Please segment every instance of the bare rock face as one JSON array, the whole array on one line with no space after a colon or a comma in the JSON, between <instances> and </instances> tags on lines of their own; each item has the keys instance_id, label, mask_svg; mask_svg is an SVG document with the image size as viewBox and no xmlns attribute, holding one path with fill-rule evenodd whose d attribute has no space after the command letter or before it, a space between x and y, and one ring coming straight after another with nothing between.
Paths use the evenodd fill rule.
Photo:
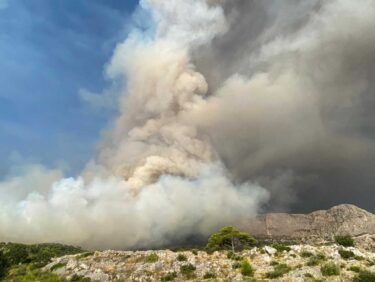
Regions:
<instances>
[{"instance_id":1,"label":"bare rock face","mask_svg":"<svg viewBox=\"0 0 375 282\"><path fill-rule=\"evenodd\" d=\"M248 232L257 237L273 239L281 239L299 241L310 241L314 239L319 240L331 240L335 234L348 234L354 237L362 237L367 233L369 236L365 236L367 240L375 234L375 215L353 205L343 204L334 207L328 210L321 210L306 214L269 213L269 214L260 215L241 226L243 230Z\"/></svg>"}]
</instances>

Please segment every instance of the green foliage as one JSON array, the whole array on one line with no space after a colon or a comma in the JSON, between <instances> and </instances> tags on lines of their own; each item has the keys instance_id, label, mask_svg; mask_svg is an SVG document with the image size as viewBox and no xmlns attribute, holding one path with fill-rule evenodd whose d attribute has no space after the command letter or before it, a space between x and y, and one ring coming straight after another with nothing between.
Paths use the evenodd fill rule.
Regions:
<instances>
[{"instance_id":1,"label":"green foliage","mask_svg":"<svg viewBox=\"0 0 375 282\"><path fill-rule=\"evenodd\" d=\"M272 279L280 277L289 272L291 269L288 265L284 264L279 264L274 266L274 270L266 273L266 278L268 278Z\"/></svg>"},{"instance_id":2,"label":"green foliage","mask_svg":"<svg viewBox=\"0 0 375 282\"><path fill-rule=\"evenodd\" d=\"M37 264L40 268L50 262L51 258L70 254L74 254L82 252L82 249L71 246L69 246L58 244L44 244L28 245L12 243L9 243L0 245L0 251L2 251L7 260L10 265L16 265L22 263L30 263Z\"/></svg>"},{"instance_id":3,"label":"green foliage","mask_svg":"<svg viewBox=\"0 0 375 282\"><path fill-rule=\"evenodd\" d=\"M277 243L275 243L271 245L273 248L277 250L277 252L281 252L285 251L289 252L291 249L290 247L283 244Z\"/></svg>"},{"instance_id":4,"label":"green foliage","mask_svg":"<svg viewBox=\"0 0 375 282\"><path fill-rule=\"evenodd\" d=\"M203 279L212 279L216 278L216 274L212 272L206 272L203 277Z\"/></svg>"},{"instance_id":5,"label":"green foliage","mask_svg":"<svg viewBox=\"0 0 375 282\"><path fill-rule=\"evenodd\" d=\"M158 261L159 259L158 255L155 253L153 253L151 254L147 256L146 255L145 262L148 263L154 263Z\"/></svg>"},{"instance_id":6,"label":"green foliage","mask_svg":"<svg viewBox=\"0 0 375 282\"><path fill-rule=\"evenodd\" d=\"M227 258L230 259L238 261L242 260L242 257L239 255L238 255L231 251L230 250L227 254Z\"/></svg>"},{"instance_id":7,"label":"green foliage","mask_svg":"<svg viewBox=\"0 0 375 282\"><path fill-rule=\"evenodd\" d=\"M196 249L194 249L190 251L195 255L198 255L198 250Z\"/></svg>"},{"instance_id":8,"label":"green foliage","mask_svg":"<svg viewBox=\"0 0 375 282\"><path fill-rule=\"evenodd\" d=\"M241 263L239 262L234 262L232 265L232 269L237 269L241 267Z\"/></svg>"},{"instance_id":9,"label":"green foliage","mask_svg":"<svg viewBox=\"0 0 375 282\"><path fill-rule=\"evenodd\" d=\"M185 255L181 254L180 253L177 257L177 260L180 261L187 261L187 257Z\"/></svg>"},{"instance_id":10,"label":"green foliage","mask_svg":"<svg viewBox=\"0 0 375 282\"><path fill-rule=\"evenodd\" d=\"M312 257L313 255L314 254L308 251L302 251L301 253L301 257L307 258L308 257Z\"/></svg>"},{"instance_id":11,"label":"green foliage","mask_svg":"<svg viewBox=\"0 0 375 282\"><path fill-rule=\"evenodd\" d=\"M70 282L90 282L91 280L90 278L75 274L71 277Z\"/></svg>"},{"instance_id":12,"label":"green foliage","mask_svg":"<svg viewBox=\"0 0 375 282\"><path fill-rule=\"evenodd\" d=\"M351 251L346 250L342 249L339 249L338 251L341 257L344 259L354 258L355 256L353 252Z\"/></svg>"},{"instance_id":13,"label":"green foliage","mask_svg":"<svg viewBox=\"0 0 375 282\"><path fill-rule=\"evenodd\" d=\"M254 271L252 267L248 261L247 259L243 259L241 263L240 270L242 275L245 276L252 276L254 275Z\"/></svg>"},{"instance_id":14,"label":"green foliage","mask_svg":"<svg viewBox=\"0 0 375 282\"><path fill-rule=\"evenodd\" d=\"M162 282L167 281L173 281L176 277L177 279L177 273L175 272L170 272L166 274L161 277L161 280Z\"/></svg>"},{"instance_id":15,"label":"green foliage","mask_svg":"<svg viewBox=\"0 0 375 282\"><path fill-rule=\"evenodd\" d=\"M359 273L361 269L359 268L361 267L355 266L351 266L349 269L349 270L354 272Z\"/></svg>"},{"instance_id":16,"label":"green foliage","mask_svg":"<svg viewBox=\"0 0 375 282\"><path fill-rule=\"evenodd\" d=\"M334 237L336 243L343 246L347 247L354 246L354 242L353 238L349 235L338 235Z\"/></svg>"},{"instance_id":17,"label":"green foliage","mask_svg":"<svg viewBox=\"0 0 375 282\"><path fill-rule=\"evenodd\" d=\"M321 269L320 269L323 276L333 276L341 274L339 269L334 263L330 262L321 266Z\"/></svg>"},{"instance_id":18,"label":"green foliage","mask_svg":"<svg viewBox=\"0 0 375 282\"><path fill-rule=\"evenodd\" d=\"M308 266L314 266L318 265L327 258L324 256L326 255L319 253L315 255L311 257L310 257L306 264Z\"/></svg>"},{"instance_id":19,"label":"green foliage","mask_svg":"<svg viewBox=\"0 0 375 282\"><path fill-rule=\"evenodd\" d=\"M231 251L246 249L255 246L257 242L255 238L248 234L244 232L240 232L240 231L232 227L228 226L223 228L217 233L214 234L209 237L207 246L205 247L209 250L233 250Z\"/></svg>"},{"instance_id":20,"label":"green foliage","mask_svg":"<svg viewBox=\"0 0 375 282\"><path fill-rule=\"evenodd\" d=\"M6 281L16 281L29 282L33 281L48 282L59 282L62 280L55 274L47 272L43 272L39 269L34 268L32 265L20 264L22 265L15 266L10 269Z\"/></svg>"},{"instance_id":21,"label":"green foliage","mask_svg":"<svg viewBox=\"0 0 375 282\"><path fill-rule=\"evenodd\" d=\"M195 273L196 267L193 265L189 263L187 264L183 264L185 265L180 266L180 271L183 276L188 279L192 279L196 277Z\"/></svg>"},{"instance_id":22,"label":"green foliage","mask_svg":"<svg viewBox=\"0 0 375 282\"><path fill-rule=\"evenodd\" d=\"M66 266L66 263L58 263L54 265L49 269L52 271L62 268Z\"/></svg>"},{"instance_id":23,"label":"green foliage","mask_svg":"<svg viewBox=\"0 0 375 282\"><path fill-rule=\"evenodd\" d=\"M95 252L85 252L77 256L77 259L81 259L94 255Z\"/></svg>"},{"instance_id":24,"label":"green foliage","mask_svg":"<svg viewBox=\"0 0 375 282\"><path fill-rule=\"evenodd\" d=\"M8 261L4 254L3 254L1 250L0 253L0 278L2 277L6 274L7 270L7 269L9 265Z\"/></svg>"},{"instance_id":25,"label":"green foliage","mask_svg":"<svg viewBox=\"0 0 375 282\"><path fill-rule=\"evenodd\" d=\"M304 277L309 278L314 278L314 276L310 273L304 273Z\"/></svg>"},{"instance_id":26,"label":"green foliage","mask_svg":"<svg viewBox=\"0 0 375 282\"><path fill-rule=\"evenodd\" d=\"M273 261L270 262L270 265L273 266L277 265L280 263L278 262L273 260Z\"/></svg>"},{"instance_id":27,"label":"green foliage","mask_svg":"<svg viewBox=\"0 0 375 282\"><path fill-rule=\"evenodd\" d=\"M358 273L358 275L352 280L355 282L374 282L375 280L375 273L369 271L363 270Z\"/></svg>"}]
</instances>

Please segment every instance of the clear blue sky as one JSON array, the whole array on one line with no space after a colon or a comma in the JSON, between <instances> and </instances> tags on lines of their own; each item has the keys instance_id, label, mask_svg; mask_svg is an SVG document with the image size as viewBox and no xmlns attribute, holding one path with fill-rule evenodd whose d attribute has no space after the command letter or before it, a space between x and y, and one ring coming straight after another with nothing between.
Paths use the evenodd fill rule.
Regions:
<instances>
[{"instance_id":1,"label":"clear blue sky","mask_svg":"<svg viewBox=\"0 0 375 282\"><path fill-rule=\"evenodd\" d=\"M66 162L68 174L78 172L89 158L93 155L100 132L111 118L112 112L100 113L90 110L80 98L79 89L85 89L98 93L109 87L110 82L105 81L103 74L104 67L110 58L116 44L125 38L130 17L137 4L137 0L0 0L0 157L0 176L5 172L13 155L19 154L23 158L50 166Z\"/></svg>"}]
</instances>

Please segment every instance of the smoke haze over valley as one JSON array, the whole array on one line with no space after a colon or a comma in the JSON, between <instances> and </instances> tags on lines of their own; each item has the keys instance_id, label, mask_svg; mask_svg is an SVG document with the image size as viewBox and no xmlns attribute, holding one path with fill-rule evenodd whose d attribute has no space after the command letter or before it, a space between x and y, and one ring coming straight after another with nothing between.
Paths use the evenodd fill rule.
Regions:
<instances>
[{"instance_id":1,"label":"smoke haze over valley","mask_svg":"<svg viewBox=\"0 0 375 282\"><path fill-rule=\"evenodd\" d=\"M192 236L206 236L222 226L250 218L265 211L282 211L305 212L342 203L353 203L374 212L375 122L375 2L371 0L294 1L216 0L141 0L133 15L127 36L117 43L110 60L106 63L104 74L112 85L99 94L80 90L81 99L92 106L110 106L115 116L103 130L95 153L76 177L71 177L56 167L21 161L11 167L0 183L0 241L39 242L59 242L93 248L148 248L181 242Z\"/></svg>"}]
</instances>

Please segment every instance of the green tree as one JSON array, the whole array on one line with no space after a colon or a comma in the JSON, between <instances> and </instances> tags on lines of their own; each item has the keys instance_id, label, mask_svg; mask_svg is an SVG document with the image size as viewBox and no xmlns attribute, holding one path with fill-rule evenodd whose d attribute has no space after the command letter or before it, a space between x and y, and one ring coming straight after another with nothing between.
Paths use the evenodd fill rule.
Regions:
<instances>
[{"instance_id":1,"label":"green tree","mask_svg":"<svg viewBox=\"0 0 375 282\"><path fill-rule=\"evenodd\" d=\"M218 250L229 249L233 252L236 250L242 250L240 249L250 248L256 245L257 242L255 238L248 234L249 233L242 232L232 227L228 226L223 228L218 232L210 236L208 240L208 244L205 246L209 250Z\"/></svg>"}]
</instances>

